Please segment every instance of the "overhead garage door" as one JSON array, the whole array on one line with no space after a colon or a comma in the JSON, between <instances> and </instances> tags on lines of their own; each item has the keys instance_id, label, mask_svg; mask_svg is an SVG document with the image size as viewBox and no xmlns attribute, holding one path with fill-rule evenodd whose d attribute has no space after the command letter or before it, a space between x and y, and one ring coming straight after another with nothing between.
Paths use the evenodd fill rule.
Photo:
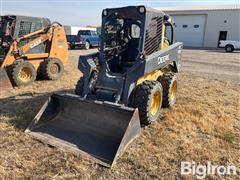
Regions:
<instances>
[{"instance_id":1,"label":"overhead garage door","mask_svg":"<svg viewBox=\"0 0 240 180\"><path fill-rule=\"evenodd\" d=\"M175 38L174 38L176 42L183 42L184 46L198 47L202 47L203 46L203 42L205 27L206 16L204 15L176 15L172 17L175 24L175 29L174 34Z\"/></svg>"}]
</instances>

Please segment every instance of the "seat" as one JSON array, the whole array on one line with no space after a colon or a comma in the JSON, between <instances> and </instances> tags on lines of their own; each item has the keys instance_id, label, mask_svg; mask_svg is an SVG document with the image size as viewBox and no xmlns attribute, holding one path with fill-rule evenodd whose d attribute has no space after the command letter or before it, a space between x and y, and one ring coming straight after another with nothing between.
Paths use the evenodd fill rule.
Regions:
<instances>
[{"instance_id":1,"label":"seat","mask_svg":"<svg viewBox=\"0 0 240 180\"><path fill-rule=\"evenodd\" d=\"M135 39L131 39L128 45L128 51L126 53L126 58L122 61L121 65L122 67L123 73L125 72L134 65L136 60L139 53L138 47L139 41L139 39L137 38Z\"/></svg>"}]
</instances>

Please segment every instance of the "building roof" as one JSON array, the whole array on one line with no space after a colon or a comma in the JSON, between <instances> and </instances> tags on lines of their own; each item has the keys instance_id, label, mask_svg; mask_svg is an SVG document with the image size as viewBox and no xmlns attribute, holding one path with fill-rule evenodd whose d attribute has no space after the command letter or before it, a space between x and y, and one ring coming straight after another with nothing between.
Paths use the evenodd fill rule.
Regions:
<instances>
[{"instance_id":1,"label":"building roof","mask_svg":"<svg viewBox=\"0 0 240 180\"><path fill-rule=\"evenodd\" d=\"M170 7L163 7L155 8L162 11L191 11L208 10L240 10L240 5L236 4L237 5L216 5L200 6L186 6Z\"/></svg>"}]
</instances>

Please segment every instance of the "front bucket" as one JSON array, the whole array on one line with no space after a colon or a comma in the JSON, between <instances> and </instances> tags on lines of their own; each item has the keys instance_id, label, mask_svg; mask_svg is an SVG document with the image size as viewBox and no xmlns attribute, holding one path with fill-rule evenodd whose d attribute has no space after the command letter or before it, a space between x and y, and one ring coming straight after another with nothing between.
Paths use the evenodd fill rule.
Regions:
<instances>
[{"instance_id":1,"label":"front bucket","mask_svg":"<svg viewBox=\"0 0 240 180\"><path fill-rule=\"evenodd\" d=\"M67 94L53 94L43 106L26 131L28 132L37 139L48 144L77 153L86 155L102 165L109 167L113 165L118 156L122 154L127 146L136 136L140 131L140 123L137 110L110 103L84 100L78 96Z\"/></svg>"},{"instance_id":2,"label":"front bucket","mask_svg":"<svg viewBox=\"0 0 240 180\"><path fill-rule=\"evenodd\" d=\"M7 90L12 89L12 86L7 74L5 69L4 68L0 68L0 95L7 91Z\"/></svg>"}]
</instances>

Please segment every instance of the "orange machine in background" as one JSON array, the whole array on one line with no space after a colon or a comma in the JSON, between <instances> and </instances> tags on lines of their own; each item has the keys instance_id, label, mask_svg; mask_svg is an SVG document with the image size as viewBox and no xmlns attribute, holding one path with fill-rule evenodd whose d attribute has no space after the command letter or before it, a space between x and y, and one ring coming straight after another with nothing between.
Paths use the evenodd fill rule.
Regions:
<instances>
[{"instance_id":1,"label":"orange machine in background","mask_svg":"<svg viewBox=\"0 0 240 180\"><path fill-rule=\"evenodd\" d=\"M37 76L44 79L57 80L63 75L64 67L67 63L68 57L68 50L66 37L64 29L62 25L56 22L51 24L49 20L45 18L41 18L21 16L1 16L0 31L1 40L0 41L0 92L4 91L14 86L25 86L31 84L35 80Z\"/></svg>"}]
</instances>

